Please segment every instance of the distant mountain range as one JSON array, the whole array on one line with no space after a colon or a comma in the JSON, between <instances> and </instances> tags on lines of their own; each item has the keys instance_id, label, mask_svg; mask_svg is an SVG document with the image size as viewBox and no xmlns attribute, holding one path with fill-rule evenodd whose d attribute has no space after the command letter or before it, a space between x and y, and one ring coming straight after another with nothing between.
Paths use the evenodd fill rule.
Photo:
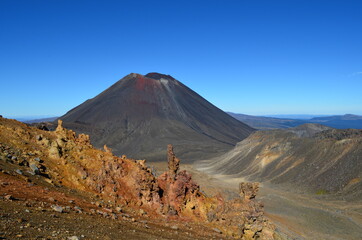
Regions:
<instances>
[{"instance_id":1,"label":"distant mountain range","mask_svg":"<svg viewBox=\"0 0 362 240\"><path fill-rule=\"evenodd\" d=\"M238 120L243 122L256 129L262 130L275 129L281 129L294 127L302 124L309 123L319 123L323 125L339 129L346 129L351 128L358 129L362 129L362 116L350 114L332 116L328 116L308 118L305 116L314 116L316 115L272 115L275 116L279 116L281 117L263 116L257 116L227 112L230 115ZM26 120L16 119L28 123L50 122L55 120L59 117L51 117L47 118L35 119L28 120L29 118L24 119ZM300 120L296 117L301 116ZM287 118L289 116L292 118Z\"/></svg>"},{"instance_id":2,"label":"distant mountain range","mask_svg":"<svg viewBox=\"0 0 362 240\"><path fill-rule=\"evenodd\" d=\"M31 124L32 123L47 122L52 122L59 118L60 117L48 117L46 118L31 118L33 119L26 118L25 120L17 119L16 120Z\"/></svg>"},{"instance_id":3,"label":"distant mountain range","mask_svg":"<svg viewBox=\"0 0 362 240\"><path fill-rule=\"evenodd\" d=\"M254 128L262 130L275 129L281 129L293 127L303 124L308 123L316 123L324 125L330 127L340 129L346 129L351 128L358 129L362 129L362 116L349 114L343 115L332 116L320 117L316 117L309 119L296 119L280 118L272 117L254 116L229 112L230 115Z\"/></svg>"},{"instance_id":4,"label":"distant mountain range","mask_svg":"<svg viewBox=\"0 0 362 240\"><path fill-rule=\"evenodd\" d=\"M282 116L279 118L275 117L259 116L254 116L250 115L227 112L230 115L240 121L256 129L260 130L283 129L295 127L307 123L318 123L330 127L340 129L347 129L351 128L356 129L362 129L362 116L350 114L331 116L315 117L310 119L306 119L284 118L288 115L274 115L277 116ZM50 122L55 120L59 117L51 117L53 118L48 118L28 120L23 120L23 122L28 123ZM305 115L294 115L291 117L302 116L307 116Z\"/></svg>"},{"instance_id":5,"label":"distant mountain range","mask_svg":"<svg viewBox=\"0 0 362 240\"><path fill-rule=\"evenodd\" d=\"M261 116L268 117L276 118L293 119L311 119L317 117L327 117L332 115L327 115L305 114L274 114L272 115L263 115Z\"/></svg>"}]
</instances>

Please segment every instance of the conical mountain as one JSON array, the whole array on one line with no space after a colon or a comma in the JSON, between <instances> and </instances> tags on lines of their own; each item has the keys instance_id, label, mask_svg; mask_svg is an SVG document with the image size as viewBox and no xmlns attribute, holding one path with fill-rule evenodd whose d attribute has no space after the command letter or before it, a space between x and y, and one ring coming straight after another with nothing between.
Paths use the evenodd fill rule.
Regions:
<instances>
[{"instance_id":1,"label":"conical mountain","mask_svg":"<svg viewBox=\"0 0 362 240\"><path fill-rule=\"evenodd\" d=\"M131 73L95 97L84 102L61 117L65 126L79 132L84 132L90 135L93 144L100 147L105 144L113 149L114 154L125 154L129 157L138 158L144 158L155 161L164 159L166 144L173 144L178 155L186 161L192 161L207 158L231 149L235 144L249 135L254 129L243 123L233 118L169 75L154 73L144 75Z\"/></svg>"}]
</instances>

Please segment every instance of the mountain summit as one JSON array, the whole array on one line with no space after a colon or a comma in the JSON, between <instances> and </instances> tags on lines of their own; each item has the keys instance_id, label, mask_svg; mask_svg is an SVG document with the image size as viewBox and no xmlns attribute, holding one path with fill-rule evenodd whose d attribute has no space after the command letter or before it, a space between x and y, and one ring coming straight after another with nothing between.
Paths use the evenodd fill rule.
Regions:
<instances>
[{"instance_id":1,"label":"mountain summit","mask_svg":"<svg viewBox=\"0 0 362 240\"><path fill-rule=\"evenodd\" d=\"M158 73L155 72L149 73L144 76L146 77L158 80L164 79L169 80L175 80L172 76Z\"/></svg>"},{"instance_id":2,"label":"mountain summit","mask_svg":"<svg viewBox=\"0 0 362 240\"><path fill-rule=\"evenodd\" d=\"M91 136L92 143L99 147L105 144L113 149L114 154L125 154L130 157L157 160L164 158L163 150L167 144L173 144L178 155L186 160L194 160L202 158L206 158L230 149L239 141L247 137L254 129L243 123L233 118L169 75L157 73L149 73L145 75L131 73L95 97L84 102L61 117L65 126L79 132L85 132Z\"/></svg>"}]
</instances>

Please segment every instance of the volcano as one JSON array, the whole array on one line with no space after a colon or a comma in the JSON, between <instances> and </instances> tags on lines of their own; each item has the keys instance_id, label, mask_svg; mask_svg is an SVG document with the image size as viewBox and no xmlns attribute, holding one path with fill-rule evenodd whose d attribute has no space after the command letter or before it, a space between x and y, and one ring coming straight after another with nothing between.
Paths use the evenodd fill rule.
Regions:
<instances>
[{"instance_id":1,"label":"volcano","mask_svg":"<svg viewBox=\"0 0 362 240\"><path fill-rule=\"evenodd\" d=\"M157 73L149 73L145 75L131 73L123 78L95 97L86 101L68 112L60 118L66 127L90 135L92 143L97 147L101 147L105 144L112 149L115 154L125 154L129 157L156 161L164 159L164 151L166 144L174 144L176 153L185 161L190 162L221 154L230 149L238 142L250 135L254 129L230 116L210 103L195 92L171 76Z\"/></svg>"}]
</instances>

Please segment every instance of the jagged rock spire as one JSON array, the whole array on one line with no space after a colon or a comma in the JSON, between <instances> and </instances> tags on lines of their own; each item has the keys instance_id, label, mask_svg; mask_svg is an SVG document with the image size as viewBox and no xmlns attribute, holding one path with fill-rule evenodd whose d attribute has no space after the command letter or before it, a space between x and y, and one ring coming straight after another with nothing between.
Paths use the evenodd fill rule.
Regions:
<instances>
[{"instance_id":1,"label":"jagged rock spire","mask_svg":"<svg viewBox=\"0 0 362 240\"><path fill-rule=\"evenodd\" d=\"M168 158L168 163L169 177L174 180L176 179L177 172L178 172L180 160L176 157L173 151L173 147L170 143L168 146L168 152L167 150Z\"/></svg>"},{"instance_id":2,"label":"jagged rock spire","mask_svg":"<svg viewBox=\"0 0 362 240\"><path fill-rule=\"evenodd\" d=\"M255 198L257 193L259 190L259 183L257 182L243 182L239 183L239 191L240 197L244 200L248 200L253 199Z\"/></svg>"}]
</instances>

